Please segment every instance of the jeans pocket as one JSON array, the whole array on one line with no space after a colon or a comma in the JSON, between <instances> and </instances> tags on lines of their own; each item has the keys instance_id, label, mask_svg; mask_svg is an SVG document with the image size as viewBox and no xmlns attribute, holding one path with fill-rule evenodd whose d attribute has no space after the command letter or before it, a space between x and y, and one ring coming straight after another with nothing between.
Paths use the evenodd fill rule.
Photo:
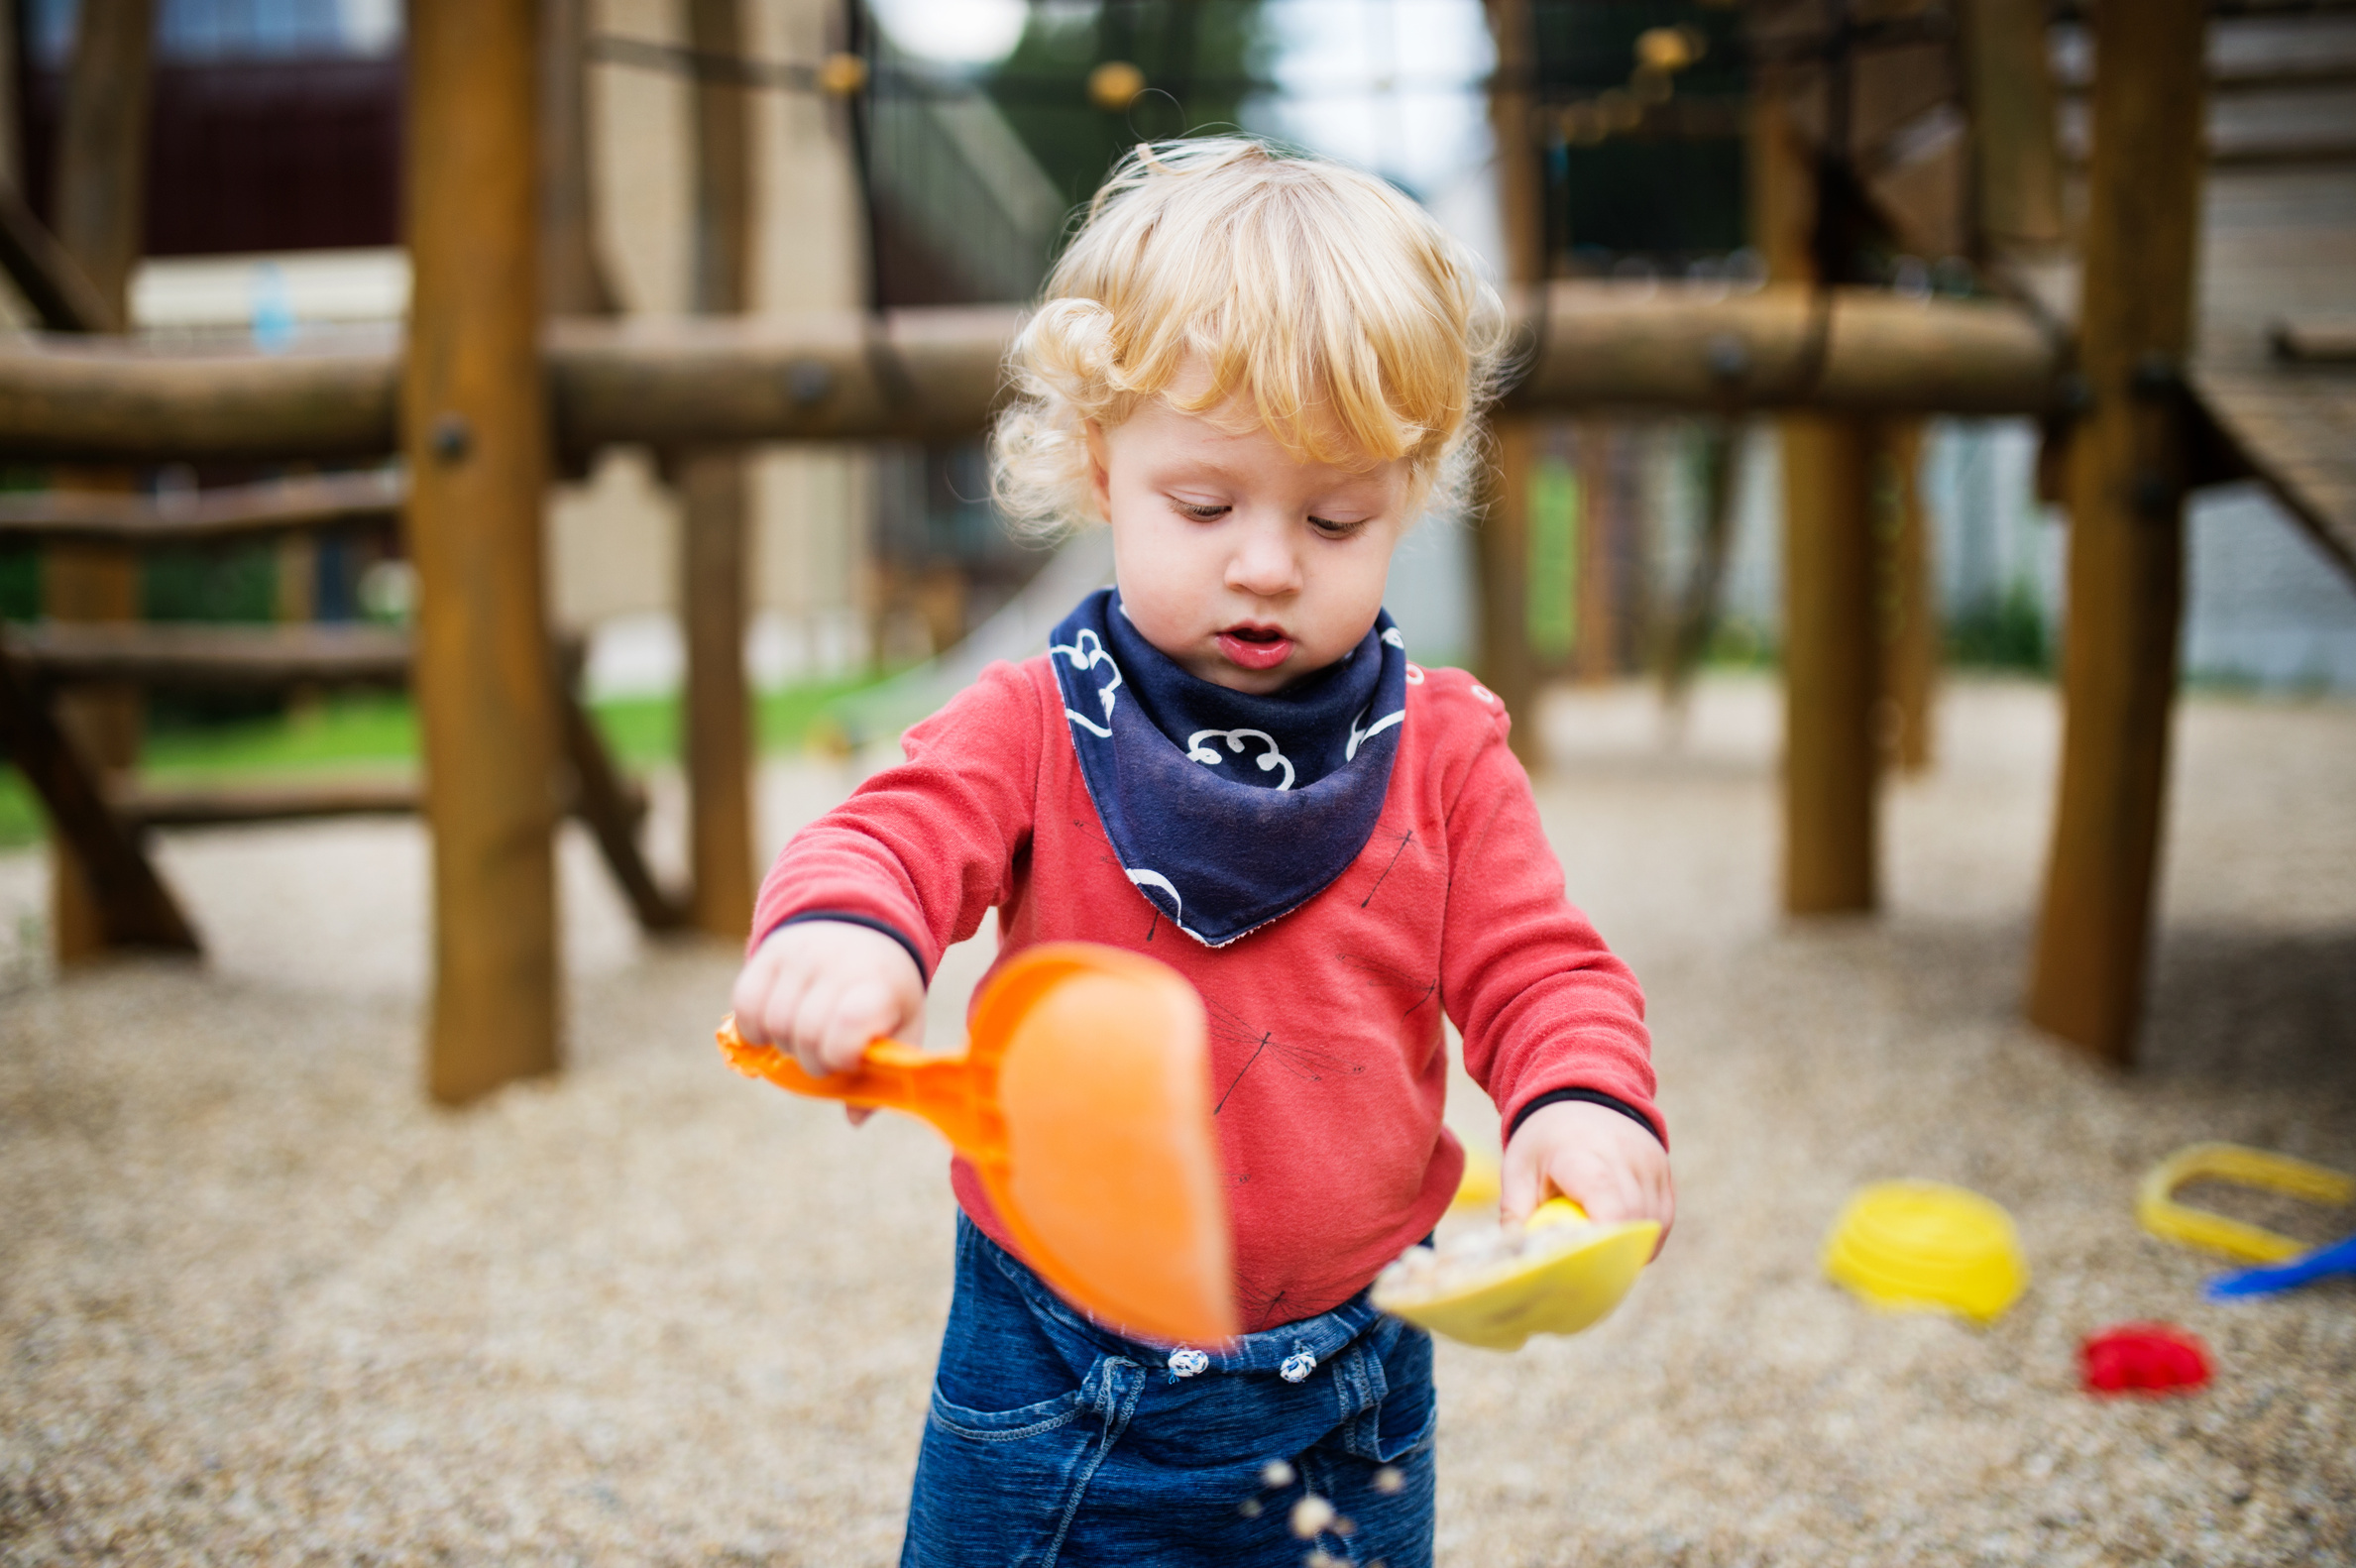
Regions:
<instances>
[{"instance_id":1,"label":"jeans pocket","mask_svg":"<svg viewBox=\"0 0 2356 1568\"><path fill-rule=\"evenodd\" d=\"M1144 1383L1144 1370L1118 1358L1101 1358L1069 1394L1003 1410L982 1410L954 1403L935 1388L919 1457L903 1553L902 1568L1054 1568L1072 1517L1106 1452L1120 1436Z\"/></svg>"},{"instance_id":2,"label":"jeans pocket","mask_svg":"<svg viewBox=\"0 0 2356 1568\"><path fill-rule=\"evenodd\" d=\"M936 1383L931 1399L930 1421L957 1436L978 1442L1001 1443L1017 1441L1057 1430L1076 1420L1087 1407L1083 1390L1004 1411L984 1411L958 1405L946 1399Z\"/></svg>"}]
</instances>

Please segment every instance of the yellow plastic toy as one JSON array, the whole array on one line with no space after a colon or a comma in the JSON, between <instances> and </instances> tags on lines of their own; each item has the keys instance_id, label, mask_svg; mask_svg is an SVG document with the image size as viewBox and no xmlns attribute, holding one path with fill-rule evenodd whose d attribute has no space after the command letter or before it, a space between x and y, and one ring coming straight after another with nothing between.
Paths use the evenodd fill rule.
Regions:
<instances>
[{"instance_id":1,"label":"yellow plastic toy","mask_svg":"<svg viewBox=\"0 0 2356 1568\"><path fill-rule=\"evenodd\" d=\"M1941 1309L1985 1324L2002 1314L2026 1289L2028 1274L2012 1219L2001 1206L1967 1189L1924 1181L1891 1181L1870 1185L1853 1194L1828 1235L1822 1262L1827 1275L1871 1304L1890 1309Z\"/></svg>"},{"instance_id":2,"label":"yellow plastic toy","mask_svg":"<svg viewBox=\"0 0 2356 1568\"><path fill-rule=\"evenodd\" d=\"M1661 1227L1651 1220L1593 1225L1579 1204L1559 1196L1539 1206L1518 1233L1499 1231L1488 1255L1471 1254L1458 1261L1417 1248L1378 1279L1372 1295L1375 1306L1448 1337L1483 1348L1514 1351L1535 1333L1575 1334L1608 1316L1627 1294L1657 1246Z\"/></svg>"},{"instance_id":3,"label":"yellow plastic toy","mask_svg":"<svg viewBox=\"0 0 2356 1568\"><path fill-rule=\"evenodd\" d=\"M2283 1193L2323 1205L2344 1205L2356 1198L2356 1177L2287 1156L2226 1143L2208 1142L2183 1148L2147 1173L2138 1189L2136 1209L2139 1224L2156 1236L2254 1265L2278 1264L2310 1252L2315 1244L2298 1241L2267 1229L2174 1201L2175 1189L2194 1179L2207 1178Z\"/></svg>"},{"instance_id":4,"label":"yellow plastic toy","mask_svg":"<svg viewBox=\"0 0 2356 1568\"><path fill-rule=\"evenodd\" d=\"M1477 1148L1465 1149L1465 1162L1458 1187L1450 1203L1451 1211L1468 1211L1496 1205L1502 1198L1502 1166L1497 1157Z\"/></svg>"},{"instance_id":5,"label":"yellow plastic toy","mask_svg":"<svg viewBox=\"0 0 2356 1568\"><path fill-rule=\"evenodd\" d=\"M798 1094L907 1112L931 1123L968 1160L1027 1262L1066 1299L1123 1333L1166 1342L1207 1344L1238 1333L1222 1165L1211 1117L1204 1009L1192 986L1168 966L1134 953L1089 944L1064 943L1029 948L996 973L975 1000L966 1053L949 1058L879 1038L853 1070L817 1079L802 1071L790 1054L742 1040L729 1017L717 1034L731 1066Z\"/></svg>"}]
</instances>

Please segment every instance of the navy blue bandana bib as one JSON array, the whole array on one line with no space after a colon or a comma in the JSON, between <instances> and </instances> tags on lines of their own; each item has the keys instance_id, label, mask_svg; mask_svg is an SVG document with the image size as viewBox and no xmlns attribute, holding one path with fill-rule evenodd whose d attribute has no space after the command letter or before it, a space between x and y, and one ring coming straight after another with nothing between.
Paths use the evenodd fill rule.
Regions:
<instances>
[{"instance_id":1,"label":"navy blue bandana bib","mask_svg":"<svg viewBox=\"0 0 2356 1568\"><path fill-rule=\"evenodd\" d=\"M1107 838L1124 870L1145 898L1189 937L1217 949L1312 899L1356 859L1373 834L1386 800L1408 686L1403 640L1386 612L1348 656L1271 696L1244 695L1198 679L1150 644L1128 620L1113 589L1090 594L1053 632L1050 653L1082 774Z\"/></svg>"}]
</instances>

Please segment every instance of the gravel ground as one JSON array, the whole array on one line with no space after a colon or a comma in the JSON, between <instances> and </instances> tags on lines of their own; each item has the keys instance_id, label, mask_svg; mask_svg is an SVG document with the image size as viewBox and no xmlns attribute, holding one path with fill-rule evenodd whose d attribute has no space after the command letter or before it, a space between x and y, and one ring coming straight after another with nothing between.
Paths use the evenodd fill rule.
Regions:
<instances>
[{"instance_id":1,"label":"gravel ground","mask_svg":"<svg viewBox=\"0 0 2356 1568\"><path fill-rule=\"evenodd\" d=\"M1681 747L1666 748L1643 693L1558 695L1546 715L1558 764L1540 793L1575 891L1648 982L1682 1195L1677 1234L1624 1310L1594 1332L1503 1357L1443 1346L1440 1545L1445 1564L2306 1562L2356 1560L2356 1281L2227 1308L2198 1298L2214 1263L2143 1236L2129 1213L2137 1172L2185 1141L2226 1137L2356 1168L2356 705L2196 699L2186 705L2146 1064L2122 1078L2032 1036L2016 1019L2056 740L2052 694L2035 686L1958 682L1945 702L1944 765L1893 792L1887 827L1891 912L1881 920L1786 926L1773 914L1775 703L1766 685L1708 684ZM134 962L59 978L41 961L39 857L0 858L0 1561L892 1561L948 1285L950 1206L938 1143L890 1117L861 1132L726 1073L707 1044L733 965L718 946L638 944L582 842L565 844L573 1063L458 1114L427 1108L416 1090L424 848L402 824L247 831L169 840L167 863L214 948L206 967ZM1963 1181L2013 1210L2034 1270L2029 1295L1991 1329L1866 1311L1817 1275L1818 1239L1855 1183L1898 1175ZM2216 1351L2215 1388L2184 1400L2093 1400L2075 1386L2076 1339L2130 1317L2185 1323ZM770 770L763 805L777 837L847 788L847 771L801 762ZM936 996L935 1040L947 1040L981 955L954 953ZM2246 1209L2320 1240L2350 1229L2347 1213ZM1468 1085L1450 1112L1469 1137L1495 1139Z\"/></svg>"}]
</instances>

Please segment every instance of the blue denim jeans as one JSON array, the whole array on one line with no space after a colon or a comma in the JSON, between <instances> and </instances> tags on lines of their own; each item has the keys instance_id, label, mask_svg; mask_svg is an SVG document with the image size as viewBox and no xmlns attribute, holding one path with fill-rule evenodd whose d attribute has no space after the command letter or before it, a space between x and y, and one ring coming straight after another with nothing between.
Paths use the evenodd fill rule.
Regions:
<instances>
[{"instance_id":1,"label":"blue denim jeans","mask_svg":"<svg viewBox=\"0 0 2356 1568\"><path fill-rule=\"evenodd\" d=\"M959 1214L955 1287L911 1502L902 1568L1151 1568L1197 1564L1236 1568L1299 1568L1313 1549L1353 1565L1427 1568L1432 1561L1435 1404L1428 1334L1374 1310L1363 1293L1332 1311L1234 1341L1200 1365L1096 1327ZM1328 1501L1339 1516L1311 1539L1294 1535L1290 1514L1306 1492Z\"/></svg>"}]
</instances>

